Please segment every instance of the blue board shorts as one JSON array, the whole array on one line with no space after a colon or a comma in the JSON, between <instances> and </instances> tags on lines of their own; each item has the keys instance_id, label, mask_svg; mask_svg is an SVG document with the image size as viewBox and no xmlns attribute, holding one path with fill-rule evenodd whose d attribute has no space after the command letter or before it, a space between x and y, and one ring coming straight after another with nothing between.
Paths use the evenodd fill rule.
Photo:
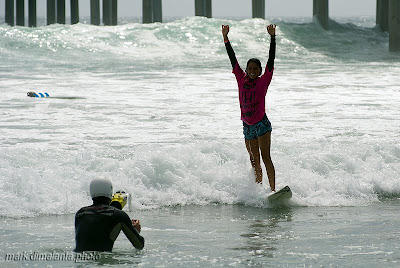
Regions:
<instances>
[{"instance_id":1,"label":"blue board shorts","mask_svg":"<svg viewBox=\"0 0 400 268\"><path fill-rule=\"evenodd\" d=\"M271 123L267 117L268 116L264 115L263 119L255 124L253 125L249 125L244 122L243 123L243 133L245 137L245 139L249 139L249 140L253 139L257 139L257 137L261 136L267 133L272 131L272 127Z\"/></svg>"}]
</instances>

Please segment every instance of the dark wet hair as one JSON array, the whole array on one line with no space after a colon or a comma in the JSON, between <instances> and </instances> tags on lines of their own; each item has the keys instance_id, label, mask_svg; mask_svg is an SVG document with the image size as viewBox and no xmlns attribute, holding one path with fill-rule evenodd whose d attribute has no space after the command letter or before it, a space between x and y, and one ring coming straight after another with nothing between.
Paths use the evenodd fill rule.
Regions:
<instances>
[{"instance_id":1,"label":"dark wet hair","mask_svg":"<svg viewBox=\"0 0 400 268\"><path fill-rule=\"evenodd\" d=\"M92 198L93 202L93 205L107 204L108 205L110 204L111 200L110 198L103 196L100 196Z\"/></svg>"},{"instance_id":2,"label":"dark wet hair","mask_svg":"<svg viewBox=\"0 0 400 268\"><path fill-rule=\"evenodd\" d=\"M261 61L259 59L255 58L250 58L252 59L249 59L247 63L246 68L247 70L248 65L253 62L253 63L257 64L257 65L260 69L262 74L262 70Z\"/></svg>"}]
</instances>

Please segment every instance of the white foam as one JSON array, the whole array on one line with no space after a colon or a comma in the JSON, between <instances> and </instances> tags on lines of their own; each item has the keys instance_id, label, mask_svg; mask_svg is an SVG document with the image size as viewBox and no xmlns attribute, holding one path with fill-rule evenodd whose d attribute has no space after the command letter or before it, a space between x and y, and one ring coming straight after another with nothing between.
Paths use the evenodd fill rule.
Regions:
<instances>
[{"instance_id":1,"label":"white foam","mask_svg":"<svg viewBox=\"0 0 400 268\"><path fill-rule=\"evenodd\" d=\"M220 203L267 207L263 199L268 191L255 185L243 139L236 84L220 33L220 27L226 20L198 18L188 18L165 24L142 25L134 23L112 27L98 27L87 25L57 25L35 28L14 28L0 24L0 55L6 73L0 74L4 81L0 85L0 193L3 197L0 209L0 216L28 216L72 213L82 206L90 204L88 193L89 180L97 175L111 177L116 189L124 189L133 195L134 209L179 205ZM398 197L400 192L399 96L399 65L396 57L381 48L373 58L368 57L375 42L385 47L386 37L373 29L336 25L330 32L316 31L317 40L324 40L324 45L318 46L308 33L316 30L312 23L294 24L281 22L278 26L277 54L273 79L267 94L267 114L273 125L271 154L276 170L277 186L290 185L294 195L291 205L312 206L358 206L380 201L384 197ZM242 67L248 58L256 56L265 64L268 56L268 38L265 28L267 21L259 20L231 21L231 41ZM26 98L26 92L38 90L50 93L53 98ZM352 33L349 51L343 51L341 45L349 40L343 29ZM63 99L56 96L82 97L78 99Z\"/></svg>"}]
</instances>

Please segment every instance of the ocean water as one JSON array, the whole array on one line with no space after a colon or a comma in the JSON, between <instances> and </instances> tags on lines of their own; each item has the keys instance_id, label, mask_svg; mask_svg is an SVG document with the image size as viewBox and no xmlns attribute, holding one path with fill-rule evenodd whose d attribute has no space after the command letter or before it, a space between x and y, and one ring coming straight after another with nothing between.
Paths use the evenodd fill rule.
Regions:
<instances>
[{"instance_id":1,"label":"ocean water","mask_svg":"<svg viewBox=\"0 0 400 268\"><path fill-rule=\"evenodd\" d=\"M29 266L78 267L132 265L147 267L316 267L398 267L400 263L399 235L400 169L400 54L388 52L388 34L374 27L374 17L340 18L331 21L331 29L326 31L306 18L247 19L235 20L192 17L145 25L131 19L118 26L100 27L85 24L41 26L37 28L0 26L0 193L2 200L0 207L0 266L9 267ZM248 58L259 57L264 66L268 60L269 38L265 27L270 23L277 23L277 48L274 77L268 90L266 112L273 126L271 151L278 187L290 185L294 197L281 207L274 206L265 201L267 180L261 188L256 185L244 144L236 84L221 36L221 24L231 24L230 39L240 64L244 67ZM146 244L144 251L134 251L122 233L118 239L111 254L101 254L96 260L74 261L7 259L6 254L71 254L74 247L74 214L80 207L90 204L88 189L91 178L104 175L112 180L115 188L127 191L133 195L133 211L127 214L141 220ZM48 92L51 98L28 98L27 91Z\"/></svg>"}]
</instances>

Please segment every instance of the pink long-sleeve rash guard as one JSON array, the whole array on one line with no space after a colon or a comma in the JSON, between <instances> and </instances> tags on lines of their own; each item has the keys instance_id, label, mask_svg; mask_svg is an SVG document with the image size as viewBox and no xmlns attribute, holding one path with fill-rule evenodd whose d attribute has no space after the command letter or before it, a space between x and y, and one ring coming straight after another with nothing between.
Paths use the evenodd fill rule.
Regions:
<instances>
[{"instance_id":1,"label":"pink long-sleeve rash guard","mask_svg":"<svg viewBox=\"0 0 400 268\"><path fill-rule=\"evenodd\" d=\"M236 63L233 72L236 78L238 84L239 94L239 98L241 113L241 120L249 125L253 125L258 122L261 121L265 113L265 98L267 91L273 75L273 68L270 72L266 66L264 74L257 78L252 81L241 68L237 62Z\"/></svg>"}]
</instances>

